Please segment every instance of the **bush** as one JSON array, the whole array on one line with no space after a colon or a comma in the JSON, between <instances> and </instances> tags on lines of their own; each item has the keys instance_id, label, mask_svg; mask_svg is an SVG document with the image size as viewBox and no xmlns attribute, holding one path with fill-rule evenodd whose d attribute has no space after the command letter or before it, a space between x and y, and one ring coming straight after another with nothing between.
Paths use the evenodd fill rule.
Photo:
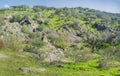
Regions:
<instances>
[{"instance_id":1,"label":"bush","mask_svg":"<svg viewBox=\"0 0 120 76\"><path fill-rule=\"evenodd\" d=\"M51 36L51 41L53 44L54 45L58 48L64 49L70 45L70 41L65 39L63 38L65 37L59 37Z\"/></svg>"},{"instance_id":2,"label":"bush","mask_svg":"<svg viewBox=\"0 0 120 76\"><path fill-rule=\"evenodd\" d=\"M106 70L119 66L120 66L119 62L111 60L105 59L101 59L103 60L100 60L99 64L99 68Z\"/></svg>"},{"instance_id":3,"label":"bush","mask_svg":"<svg viewBox=\"0 0 120 76\"><path fill-rule=\"evenodd\" d=\"M8 35L5 39L5 47L10 49L14 51L19 51L23 50L23 43L20 39L15 36L9 36L8 38Z\"/></svg>"},{"instance_id":4,"label":"bush","mask_svg":"<svg viewBox=\"0 0 120 76\"><path fill-rule=\"evenodd\" d=\"M80 50L77 52L76 53L74 57L74 61L76 62L80 62L83 61L81 62L87 61L92 59L92 53L91 55L89 51L82 50Z\"/></svg>"},{"instance_id":5,"label":"bush","mask_svg":"<svg viewBox=\"0 0 120 76\"><path fill-rule=\"evenodd\" d=\"M44 46L46 43L40 40L36 39L32 40L32 43L30 43L34 46L39 47L39 48Z\"/></svg>"},{"instance_id":6,"label":"bush","mask_svg":"<svg viewBox=\"0 0 120 76\"><path fill-rule=\"evenodd\" d=\"M5 24L5 22L3 18L0 18L0 26L4 26Z\"/></svg>"},{"instance_id":7,"label":"bush","mask_svg":"<svg viewBox=\"0 0 120 76\"><path fill-rule=\"evenodd\" d=\"M104 49L102 53L101 51L101 54L103 58L104 59L101 59L99 63L99 67L103 69L110 69L114 67L119 66L119 64L116 60L115 62L115 56L116 58L115 54L117 53L115 48L113 47L108 47L110 48L106 48L105 51Z\"/></svg>"},{"instance_id":8,"label":"bush","mask_svg":"<svg viewBox=\"0 0 120 76\"><path fill-rule=\"evenodd\" d=\"M31 30L33 30L28 26L24 25L21 30L22 32L28 34L32 32Z\"/></svg>"},{"instance_id":9,"label":"bush","mask_svg":"<svg viewBox=\"0 0 120 76\"><path fill-rule=\"evenodd\" d=\"M29 33L29 37L32 39L39 38L43 37L41 36L43 35L39 32L32 32L34 33Z\"/></svg>"},{"instance_id":10,"label":"bush","mask_svg":"<svg viewBox=\"0 0 120 76\"><path fill-rule=\"evenodd\" d=\"M10 20L10 22L20 22L21 20L24 16L22 15L14 15Z\"/></svg>"},{"instance_id":11,"label":"bush","mask_svg":"<svg viewBox=\"0 0 120 76\"><path fill-rule=\"evenodd\" d=\"M40 54L39 53L38 49L30 45L31 46L26 45L28 46L24 47L23 51L32 53L36 54Z\"/></svg>"},{"instance_id":12,"label":"bush","mask_svg":"<svg viewBox=\"0 0 120 76\"><path fill-rule=\"evenodd\" d=\"M69 50L65 52L67 53L65 53L67 57L68 57L72 58L74 62L82 62L90 60L94 58L94 56L91 52L91 49L86 47L85 46L84 44L80 43L79 45L71 46L73 47L66 49ZM69 51L69 52L68 53L68 51Z\"/></svg>"}]
</instances>

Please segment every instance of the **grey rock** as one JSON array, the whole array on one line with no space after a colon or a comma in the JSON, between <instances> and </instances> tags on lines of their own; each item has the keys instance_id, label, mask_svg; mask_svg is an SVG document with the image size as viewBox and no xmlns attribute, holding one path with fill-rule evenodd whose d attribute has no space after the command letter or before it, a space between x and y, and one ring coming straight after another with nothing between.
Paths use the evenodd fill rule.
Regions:
<instances>
[{"instance_id":1,"label":"grey rock","mask_svg":"<svg viewBox=\"0 0 120 76\"><path fill-rule=\"evenodd\" d=\"M57 49L53 46L50 44L49 43L46 47L48 48L42 49L40 50L44 50L40 56L43 60L43 61L51 63L54 62L64 62L65 60L65 56L63 50L59 49Z\"/></svg>"},{"instance_id":2,"label":"grey rock","mask_svg":"<svg viewBox=\"0 0 120 76\"><path fill-rule=\"evenodd\" d=\"M1 27L2 32L3 30L4 35L10 36L11 35L17 36L16 37L21 39L25 39L25 34L21 32L21 30L22 26L18 25L20 24L16 22L14 23L7 23L7 25Z\"/></svg>"},{"instance_id":3,"label":"grey rock","mask_svg":"<svg viewBox=\"0 0 120 76\"><path fill-rule=\"evenodd\" d=\"M17 69L21 71L24 73L30 73L32 71L28 70L30 69L22 68Z\"/></svg>"}]
</instances>

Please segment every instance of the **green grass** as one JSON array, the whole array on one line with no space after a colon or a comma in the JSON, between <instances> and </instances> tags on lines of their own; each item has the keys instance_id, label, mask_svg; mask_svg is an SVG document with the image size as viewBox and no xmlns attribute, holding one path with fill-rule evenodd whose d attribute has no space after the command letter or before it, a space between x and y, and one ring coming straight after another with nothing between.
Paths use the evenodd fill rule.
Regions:
<instances>
[{"instance_id":1,"label":"green grass","mask_svg":"<svg viewBox=\"0 0 120 76\"><path fill-rule=\"evenodd\" d=\"M8 56L8 58L6 58L0 59L0 76L89 76L87 75L92 76L120 76L120 67L115 68L108 70L102 70L99 68L98 67L98 62L99 60L97 59L86 62L72 63L67 63L61 64L65 67L61 68L56 66L50 65L46 63L41 62L39 59L32 57L32 55L28 53L20 52L15 52L8 50L0 50L0 54L4 54ZM17 69L21 67L23 68L27 68L31 69L32 72L27 74L22 72L23 71L21 71ZM44 68L47 69L43 72L41 71L37 71L34 69L38 69L40 68Z\"/></svg>"}]
</instances>

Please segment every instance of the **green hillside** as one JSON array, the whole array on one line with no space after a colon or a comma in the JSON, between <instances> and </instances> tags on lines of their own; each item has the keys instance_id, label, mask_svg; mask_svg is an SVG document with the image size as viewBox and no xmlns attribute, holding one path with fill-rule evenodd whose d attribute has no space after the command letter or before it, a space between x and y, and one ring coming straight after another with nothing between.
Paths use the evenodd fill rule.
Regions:
<instances>
[{"instance_id":1,"label":"green hillside","mask_svg":"<svg viewBox=\"0 0 120 76\"><path fill-rule=\"evenodd\" d=\"M40 6L36 5L31 8L25 5L21 5L19 6L12 6L8 9L1 9L0 12L0 76L89 76L120 76L120 14L109 13L107 12L102 12L97 10L85 8L78 7L74 8L59 8Z\"/></svg>"}]
</instances>

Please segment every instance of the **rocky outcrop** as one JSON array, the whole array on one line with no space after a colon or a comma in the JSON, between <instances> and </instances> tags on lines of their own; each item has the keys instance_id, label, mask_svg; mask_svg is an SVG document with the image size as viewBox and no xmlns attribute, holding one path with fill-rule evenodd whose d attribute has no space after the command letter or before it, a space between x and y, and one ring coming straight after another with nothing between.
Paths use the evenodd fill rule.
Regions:
<instances>
[{"instance_id":1,"label":"rocky outcrop","mask_svg":"<svg viewBox=\"0 0 120 76\"><path fill-rule=\"evenodd\" d=\"M45 46L46 48L40 50L44 50L43 51L40 56L43 60L43 61L51 63L56 62L65 62L65 56L63 52L63 50L55 48L55 47L50 44L49 44Z\"/></svg>"},{"instance_id":2,"label":"rocky outcrop","mask_svg":"<svg viewBox=\"0 0 120 76\"><path fill-rule=\"evenodd\" d=\"M20 22L21 25L26 24L33 24L32 20L27 16L25 16Z\"/></svg>"},{"instance_id":3,"label":"rocky outcrop","mask_svg":"<svg viewBox=\"0 0 120 76\"><path fill-rule=\"evenodd\" d=\"M99 31L103 31L107 29L106 25L102 24L99 24L95 23L92 27L98 30Z\"/></svg>"},{"instance_id":4,"label":"rocky outcrop","mask_svg":"<svg viewBox=\"0 0 120 76\"><path fill-rule=\"evenodd\" d=\"M38 30L38 25L36 25L32 19L28 16L26 16L18 23L24 27L25 26L29 27L29 31L33 32L37 32L35 31Z\"/></svg>"},{"instance_id":5,"label":"rocky outcrop","mask_svg":"<svg viewBox=\"0 0 120 76\"><path fill-rule=\"evenodd\" d=\"M3 14L3 18L6 20L8 20L12 18L12 15L5 14L4 16Z\"/></svg>"},{"instance_id":6,"label":"rocky outcrop","mask_svg":"<svg viewBox=\"0 0 120 76\"><path fill-rule=\"evenodd\" d=\"M7 25L0 27L3 33L3 34L8 36L13 35L21 39L25 39L25 34L21 32L22 25L21 27L20 24L16 22L14 23L7 23Z\"/></svg>"},{"instance_id":7,"label":"rocky outcrop","mask_svg":"<svg viewBox=\"0 0 120 76\"><path fill-rule=\"evenodd\" d=\"M37 24L36 26L32 19L28 16L26 16L19 22L21 26L22 25L28 25L32 27L33 29L38 27L37 26Z\"/></svg>"}]
</instances>

